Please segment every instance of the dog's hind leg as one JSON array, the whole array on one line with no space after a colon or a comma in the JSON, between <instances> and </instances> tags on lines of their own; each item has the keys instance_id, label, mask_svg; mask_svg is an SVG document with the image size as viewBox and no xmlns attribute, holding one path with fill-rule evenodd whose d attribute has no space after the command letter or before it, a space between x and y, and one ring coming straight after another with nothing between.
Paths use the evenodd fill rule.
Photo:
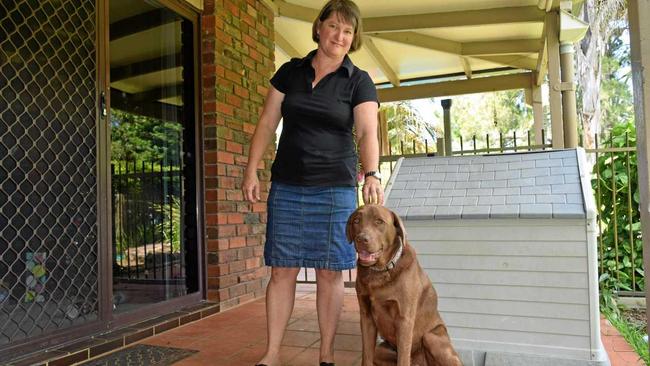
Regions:
<instances>
[{"instance_id":1,"label":"dog's hind leg","mask_svg":"<svg viewBox=\"0 0 650 366\"><path fill-rule=\"evenodd\" d=\"M423 345L425 349L425 354L427 361L427 366L463 366L460 358L452 346L445 325L440 325L432 331L423 336Z\"/></svg>"}]
</instances>

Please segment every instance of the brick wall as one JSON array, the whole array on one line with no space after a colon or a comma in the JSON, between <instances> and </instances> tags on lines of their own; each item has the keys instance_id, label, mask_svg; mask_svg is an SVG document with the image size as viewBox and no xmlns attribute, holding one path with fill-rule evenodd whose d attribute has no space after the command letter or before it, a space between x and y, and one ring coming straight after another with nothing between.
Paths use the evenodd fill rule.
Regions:
<instances>
[{"instance_id":1,"label":"brick wall","mask_svg":"<svg viewBox=\"0 0 650 366\"><path fill-rule=\"evenodd\" d=\"M241 182L247 159L248 145L261 111L269 80L274 70L273 13L259 0L205 0L205 7L202 19L202 55L204 142L204 154L207 272L207 299L220 303L222 310L264 295L269 272L263 265L263 250L266 216L266 203L252 204L242 201ZM270 170L274 149L272 145L261 163L259 172L264 202L268 194Z\"/></svg>"}]
</instances>

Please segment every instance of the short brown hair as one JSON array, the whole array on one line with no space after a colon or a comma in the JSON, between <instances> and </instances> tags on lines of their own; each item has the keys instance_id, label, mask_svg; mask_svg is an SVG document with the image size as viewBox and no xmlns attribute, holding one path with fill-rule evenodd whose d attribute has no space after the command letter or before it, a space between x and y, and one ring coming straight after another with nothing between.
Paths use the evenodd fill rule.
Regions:
<instances>
[{"instance_id":1,"label":"short brown hair","mask_svg":"<svg viewBox=\"0 0 650 366\"><path fill-rule=\"evenodd\" d=\"M357 5L352 0L329 0L321 10L317 18L314 20L312 28L312 38L314 42L319 43L319 37L317 30L320 22L325 21L332 13L336 13L346 21L353 25L354 29L353 41L352 41L349 52L353 52L361 48L362 42L362 20L360 11Z\"/></svg>"}]
</instances>

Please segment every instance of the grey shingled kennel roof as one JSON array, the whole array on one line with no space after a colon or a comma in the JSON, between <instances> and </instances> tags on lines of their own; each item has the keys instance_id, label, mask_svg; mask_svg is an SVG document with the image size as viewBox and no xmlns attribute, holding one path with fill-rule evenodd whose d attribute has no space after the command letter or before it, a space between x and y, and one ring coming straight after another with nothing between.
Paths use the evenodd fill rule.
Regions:
<instances>
[{"instance_id":1,"label":"grey shingled kennel roof","mask_svg":"<svg viewBox=\"0 0 650 366\"><path fill-rule=\"evenodd\" d=\"M403 158L398 161L386 189L386 206L396 212L405 220L513 218L585 218L586 214L584 190L591 194L584 172L584 150L573 149L479 156L429 157Z\"/></svg>"}]
</instances>

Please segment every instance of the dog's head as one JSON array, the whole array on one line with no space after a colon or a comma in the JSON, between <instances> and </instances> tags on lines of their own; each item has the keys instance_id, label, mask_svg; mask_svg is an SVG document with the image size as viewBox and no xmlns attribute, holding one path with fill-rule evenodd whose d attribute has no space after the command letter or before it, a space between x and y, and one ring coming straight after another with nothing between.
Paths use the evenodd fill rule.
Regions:
<instances>
[{"instance_id":1,"label":"dog's head","mask_svg":"<svg viewBox=\"0 0 650 366\"><path fill-rule=\"evenodd\" d=\"M404 227L402 222L398 215L383 206L377 205L365 205L360 207L350 215L347 223L346 234L349 241L353 242L359 257L358 263L363 266L384 265L389 261L401 243L405 243L406 239Z\"/></svg>"}]
</instances>

